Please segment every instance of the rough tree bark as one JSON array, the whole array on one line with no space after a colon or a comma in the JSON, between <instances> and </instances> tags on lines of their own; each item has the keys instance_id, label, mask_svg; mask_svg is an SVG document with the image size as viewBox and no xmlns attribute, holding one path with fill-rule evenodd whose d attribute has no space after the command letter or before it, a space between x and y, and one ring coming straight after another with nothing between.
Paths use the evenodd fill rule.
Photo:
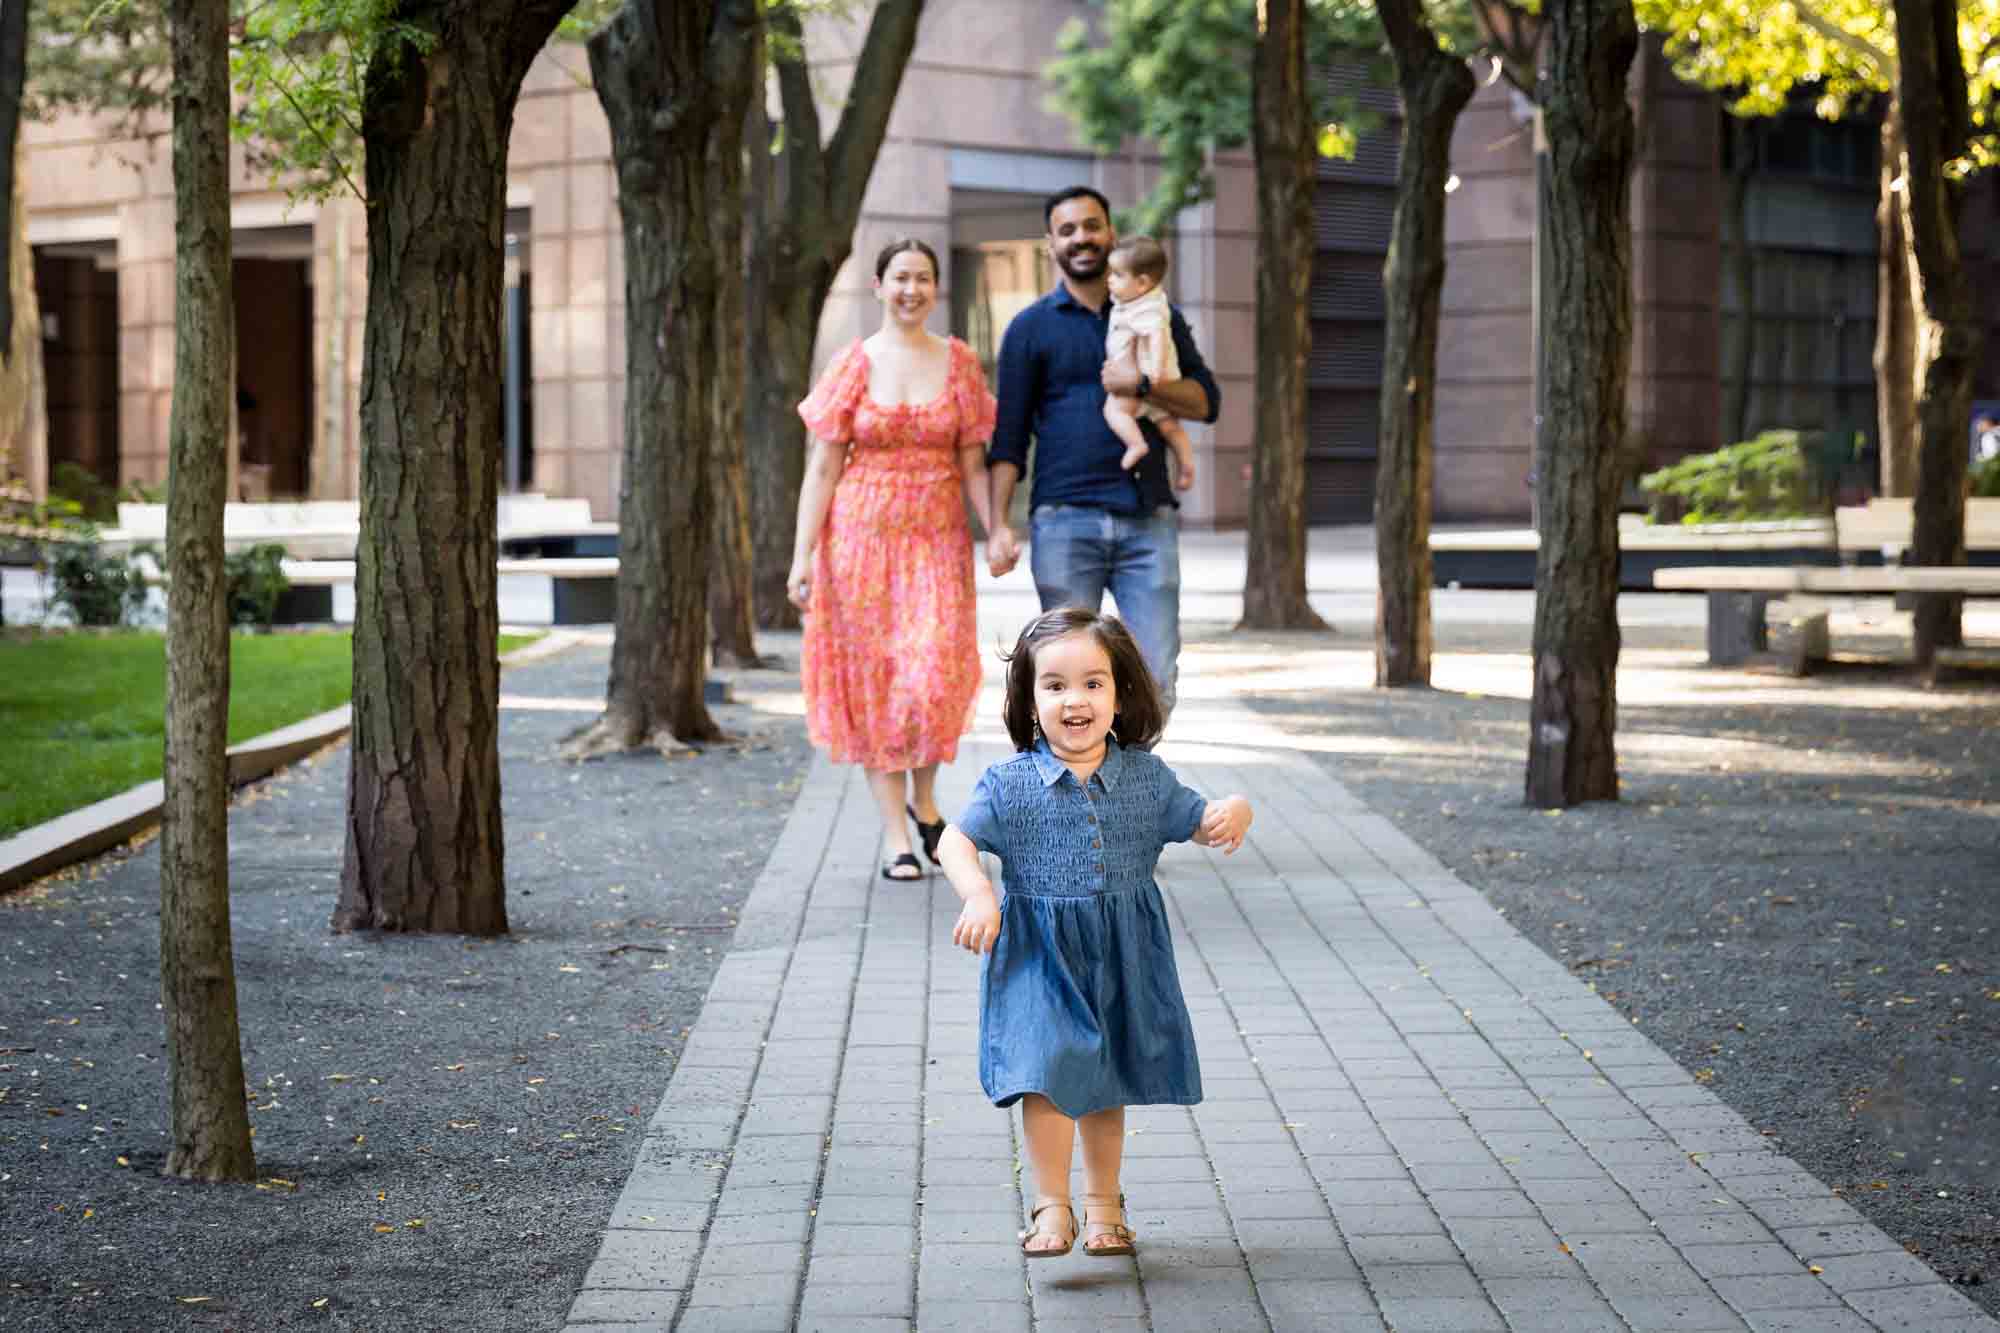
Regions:
<instances>
[{"instance_id":1,"label":"rough tree bark","mask_svg":"<svg viewBox=\"0 0 2000 1333\"><path fill-rule=\"evenodd\" d=\"M1917 402L1918 440L1911 560L1916 565L1957 565L1966 562L1964 507L1972 381L1981 342L1958 240L1959 187L1946 176L1948 163L1965 152L1971 130L1967 84L1959 43L1957 5L1950 0L1894 0L1900 54L1898 96L1904 113L1906 222L1918 274L1916 364L1922 380ZM1962 644L1961 598L1934 594L1916 599L1913 649L1919 667L1930 667L1937 649Z\"/></svg>"},{"instance_id":2,"label":"rough tree bark","mask_svg":"<svg viewBox=\"0 0 2000 1333\"><path fill-rule=\"evenodd\" d=\"M528 68L571 0L401 0L386 17L430 35L434 44L371 61L364 77L362 124L370 215L361 401L361 526L356 584L352 747L344 864L333 928L494 934L506 932L498 750L496 522L502 417L503 221L508 143L516 99Z\"/></svg>"},{"instance_id":3,"label":"rough tree bark","mask_svg":"<svg viewBox=\"0 0 2000 1333\"><path fill-rule=\"evenodd\" d=\"M1880 133L1879 195L1876 218L1878 241L1877 320L1872 364L1877 394L1879 489L1884 496L1907 497L1916 493L1919 371L1917 364L1918 322L1916 290L1919 282L1910 242L1908 196L1898 185L1906 166L1906 146L1900 97L1889 96Z\"/></svg>"},{"instance_id":4,"label":"rough tree bark","mask_svg":"<svg viewBox=\"0 0 2000 1333\"><path fill-rule=\"evenodd\" d=\"M785 594L805 457L805 432L795 410L808 391L817 331L832 282L849 255L861 205L916 38L925 0L886 0L874 10L842 112L831 139L823 143L797 12L787 3L769 9L771 29L799 54L775 65L783 118L782 149L774 159L766 150L774 132L759 101L751 106L751 175L746 327L749 369L745 407L755 568L753 595L760 626L796 629L800 619Z\"/></svg>"},{"instance_id":5,"label":"rough tree bark","mask_svg":"<svg viewBox=\"0 0 2000 1333\"><path fill-rule=\"evenodd\" d=\"M716 331L718 372L711 401L713 482L716 504L711 594L709 610L713 660L718 666L752 668L762 663L755 646L754 541L750 507L748 446L744 435L746 375L746 290L726 272L719 277ZM744 258L747 131L751 122L747 115L735 140L720 135L711 146L710 223L719 265L731 254ZM753 30L752 68L762 69L765 50L762 24Z\"/></svg>"},{"instance_id":6,"label":"rough tree bark","mask_svg":"<svg viewBox=\"0 0 2000 1333\"><path fill-rule=\"evenodd\" d=\"M1458 116L1472 96L1476 82L1464 60L1442 50L1418 0L1379 0L1377 8L1394 57L1404 116L1395 215L1385 270L1386 323L1375 503L1378 579L1375 637L1375 683L1380 687L1429 686L1433 644L1430 596L1432 569L1429 545L1433 473L1433 432L1439 311L1445 270L1444 216L1452 137Z\"/></svg>"},{"instance_id":7,"label":"rough tree bark","mask_svg":"<svg viewBox=\"0 0 2000 1333\"><path fill-rule=\"evenodd\" d=\"M28 25L26 0L0 0L0 236L11 237L19 213L16 198L17 146L23 97L25 92ZM0 355L10 359L16 314L11 282L0 289Z\"/></svg>"},{"instance_id":8,"label":"rough tree bark","mask_svg":"<svg viewBox=\"0 0 2000 1333\"><path fill-rule=\"evenodd\" d=\"M6 216L0 232L6 246L5 279L0 285L0 484L20 476L37 499L47 496L46 415L39 314L33 276L32 252L27 241L24 180L19 169L23 152L17 132L26 80L26 4L5 3L0 9L0 208Z\"/></svg>"},{"instance_id":9,"label":"rough tree bark","mask_svg":"<svg viewBox=\"0 0 2000 1333\"><path fill-rule=\"evenodd\" d=\"M1632 329L1631 305L1629 184L1635 151L1634 118L1625 92L1639 37L1630 0L1548 0L1551 52L1544 110L1551 162L1541 206L1551 263L1547 322L1548 412L1536 459L1539 533L1530 740L1524 793L1528 804L1546 809L1617 798L1615 677L1621 641L1617 613L1619 549L1616 525Z\"/></svg>"},{"instance_id":10,"label":"rough tree bark","mask_svg":"<svg viewBox=\"0 0 2000 1333\"><path fill-rule=\"evenodd\" d=\"M631 0L587 45L594 84L610 124L623 225L628 352L616 626L605 713L567 744L576 756L722 738L703 699L716 500L711 456L717 396L733 358L723 346L742 259L736 237L719 222L722 210L741 207L741 191L710 193L718 163L738 155L755 75L759 17L757 0Z\"/></svg>"},{"instance_id":11,"label":"rough tree bark","mask_svg":"<svg viewBox=\"0 0 2000 1333\"><path fill-rule=\"evenodd\" d=\"M1312 205L1317 153L1307 81L1305 0L1266 0L1253 60L1252 133L1258 200L1256 351L1259 381L1248 530L1242 625L1249 628L1326 629L1308 601L1306 582L1307 531L1306 512L1307 376L1310 349L1309 296L1314 240Z\"/></svg>"},{"instance_id":12,"label":"rough tree bark","mask_svg":"<svg viewBox=\"0 0 2000 1333\"><path fill-rule=\"evenodd\" d=\"M226 746L230 679L229 629L224 578L223 518L235 347L230 210L227 0L174 0L170 6L176 243L175 376L170 426L167 564L169 571L160 930L161 988L167 1054L171 1141L164 1174L202 1180L254 1180L256 1172L247 1113L229 913Z\"/></svg>"}]
</instances>

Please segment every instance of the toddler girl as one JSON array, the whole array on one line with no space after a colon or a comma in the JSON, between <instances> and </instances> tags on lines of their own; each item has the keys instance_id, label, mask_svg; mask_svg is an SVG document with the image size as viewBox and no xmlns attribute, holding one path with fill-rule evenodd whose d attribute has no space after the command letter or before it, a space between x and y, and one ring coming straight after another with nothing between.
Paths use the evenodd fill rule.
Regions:
<instances>
[{"instance_id":1,"label":"toddler girl","mask_svg":"<svg viewBox=\"0 0 2000 1333\"><path fill-rule=\"evenodd\" d=\"M1171 330L1171 309L1161 285L1168 269L1165 249L1150 236L1134 236L1117 243L1107 255L1107 284L1113 304L1106 341L1106 360L1131 355L1142 376L1141 394L1151 382L1179 379L1180 372ZM1137 418L1152 420L1175 454L1173 478L1177 490L1191 489L1195 475L1192 441L1179 421L1162 407L1128 395L1109 395L1103 412L1106 423L1126 446L1119 465L1127 471L1137 466L1150 450Z\"/></svg>"},{"instance_id":2,"label":"toddler girl","mask_svg":"<svg viewBox=\"0 0 2000 1333\"><path fill-rule=\"evenodd\" d=\"M1093 1257L1135 1253L1119 1186L1127 1104L1197 1104L1202 1090L1191 1025L1179 985L1165 907L1153 874L1163 844L1184 839L1234 852L1252 820L1243 796L1208 802L1148 751L1165 722L1161 696L1131 635L1119 621L1076 606L1041 614L1026 627L1009 659L1004 720L1020 754L986 770L962 816L944 833L939 860L964 903L953 943L984 955L979 1072L985 1093L1001 1108L1021 1100L1023 1128L1039 1191L1021 1247L1031 1260L1068 1254L1080 1231L1068 1194L1072 1142L1080 1133L1085 1173L1083 1248ZM1005 864L1005 897L997 900L978 852L992 852Z\"/></svg>"}]
</instances>

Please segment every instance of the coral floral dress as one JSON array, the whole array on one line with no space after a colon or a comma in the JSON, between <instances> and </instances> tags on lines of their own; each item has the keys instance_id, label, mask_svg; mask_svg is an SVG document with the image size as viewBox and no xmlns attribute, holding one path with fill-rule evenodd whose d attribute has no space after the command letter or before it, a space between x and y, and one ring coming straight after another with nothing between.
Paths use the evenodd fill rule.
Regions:
<instances>
[{"instance_id":1,"label":"coral floral dress","mask_svg":"<svg viewBox=\"0 0 2000 1333\"><path fill-rule=\"evenodd\" d=\"M859 340L838 355L797 410L814 438L850 448L815 551L802 651L802 676L810 738L834 759L881 771L898 771L950 762L973 719L980 685L972 543L962 500L958 450L990 439L997 405L969 346L949 339L949 370L944 390L928 403L884 405L868 396L869 360Z\"/></svg>"}]
</instances>

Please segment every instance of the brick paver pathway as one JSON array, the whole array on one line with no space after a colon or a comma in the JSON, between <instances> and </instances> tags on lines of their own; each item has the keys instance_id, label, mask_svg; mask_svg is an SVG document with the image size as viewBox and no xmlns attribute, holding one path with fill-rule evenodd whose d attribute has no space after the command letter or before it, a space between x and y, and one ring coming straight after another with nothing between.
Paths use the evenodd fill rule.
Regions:
<instances>
[{"instance_id":1,"label":"brick paver pathway","mask_svg":"<svg viewBox=\"0 0 2000 1333\"><path fill-rule=\"evenodd\" d=\"M1258 810L1250 841L1235 857L1175 846L1161 863L1208 1099L1197 1108L1142 1108L1130 1113L1126 1181L1139 1259L1022 1261L1014 1239L1034 1182L1019 1168L1018 1119L989 1106L976 1085L977 965L948 942L957 904L942 876L912 887L880 879L875 816L859 771L818 762L757 886L572 1311L569 1330L950 1330L1457 1331L1758 1330L1762 1333L2000 1330L1965 1298L1778 1151L1602 1000L1515 931L1480 896L1304 757L1277 746L1170 741L1161 751L1188 782L1210 793L1246 792ZM1195 703L1175 720L1183 735L1253 737L1258 724L1224 704ZM979 770L1004 755L1000 737L982 734L949 773L943 804L954 810Z\"/></svg>"}]
</instances>

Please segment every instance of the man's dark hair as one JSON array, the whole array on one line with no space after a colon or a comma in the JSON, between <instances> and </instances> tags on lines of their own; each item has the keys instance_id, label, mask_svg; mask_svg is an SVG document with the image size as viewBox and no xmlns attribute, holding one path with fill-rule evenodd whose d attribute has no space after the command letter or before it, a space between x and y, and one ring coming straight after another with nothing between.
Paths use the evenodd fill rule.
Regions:
<instances>
[{"instance_id":1,"label":"man's dark hair","mask_svg":"<svg viewBox=\"0 0 2000 1333\"><path fill-rule=\"evenodd\" d=\"M1107 223L1111 220L1111 207L1106 197L1094 188L1080 184L1069 187L1048 197L1044 205L1045 231L1052 228L1052 214L1058 206L1077 198L1088 198L1094 200L1102 210Z\"/></svg>"},{"instance_id":2,"label":"man's dark hair","mask_svg":"<svg viewBox=\"0 0 2000 1333\"><path fill-rule=\"evenodd\" d=\"M1167 715L1161 692L1133 636L1120 620L1076 605L1043 613L1025 625L1013 651L1005 656L1008 664L1003 711L1005 726L1018 751L1034 749L1037 728L1035 698L1035 656L1040 647L1073 634L1086 634L1098 643L1110 661L1118 706L1112 727L1122 747L1149 749L1163 733Z\"/></svg>"},{"instance_id":3,"label":"man's dark hair","mask_svg":"<svg viewBox=\"0 0 2000 1333\"><path fill-rule=\"evenodd\" d=\"M1110 251L1108 259L1135 276L1149 279L1157 284L1164 280L1168 269L1168 259L1164 247L1151 236L1136 235L1121 239Z\"/></svg>"}]
</instances>

